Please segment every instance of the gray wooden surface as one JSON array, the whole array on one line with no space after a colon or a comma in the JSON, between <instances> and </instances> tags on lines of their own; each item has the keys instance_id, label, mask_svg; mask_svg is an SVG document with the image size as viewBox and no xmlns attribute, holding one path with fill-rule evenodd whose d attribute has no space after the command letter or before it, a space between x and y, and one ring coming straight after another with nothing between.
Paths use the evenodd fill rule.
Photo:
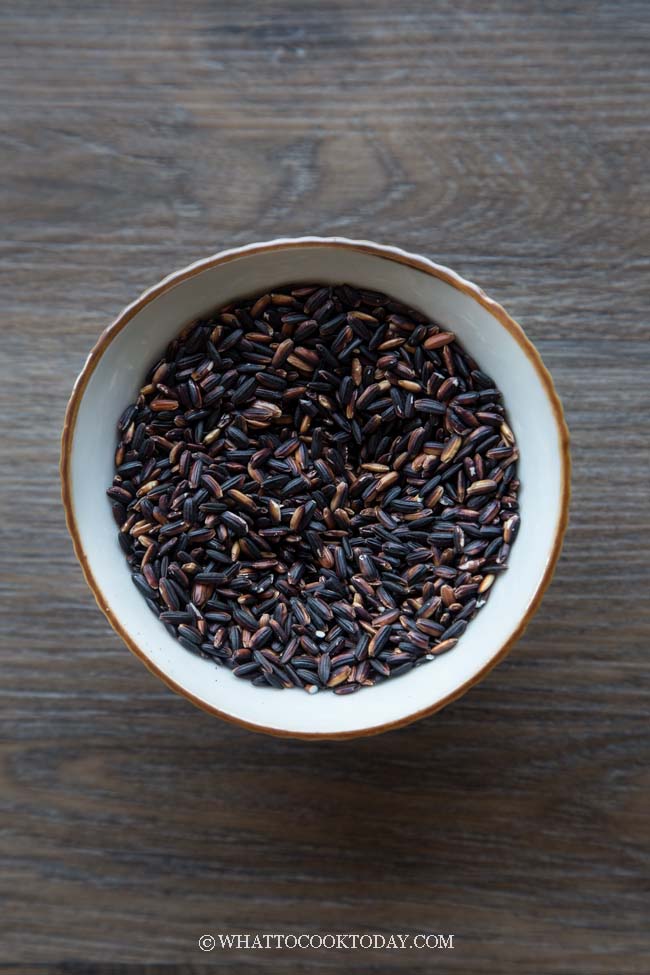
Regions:
<instances>
[{"instance_id":1,"label":"gray wooden surface","mask_svg":"<svg viewBox=\"0 0 650 975\"><path fill-rule=\"evenodd\" d=\"M648 971L648 699L642 678L648 651L648 395L650 10L646 2L419 2L133 3L7 2L0 9L0 155L3 219L0 247L2 462L0 503L2 624L0 809L0 973L113 973L129 962L183 975L211 963L239 972L430 972L621 975ZM271 740L222 724L169 693L126 651L97 610L73 557L58 498L58 439L69 388L97 334L126 303L169 271L224 246L300 232L368 237L419 251L454 267L504 303L539 347L563 398L573 438L574 498L565 554L539 614L509 659L464 699L419 725L382 737L334 745ZM453 932L454 951L199 952L201 933Z\"/></svg>"}]
</instances>

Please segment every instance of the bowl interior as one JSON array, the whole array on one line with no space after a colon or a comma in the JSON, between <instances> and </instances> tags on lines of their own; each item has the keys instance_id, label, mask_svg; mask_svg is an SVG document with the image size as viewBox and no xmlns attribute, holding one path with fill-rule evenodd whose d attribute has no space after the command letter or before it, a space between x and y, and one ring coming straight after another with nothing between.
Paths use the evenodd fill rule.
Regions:
<instances>
[{"instance_id":1,"label":"bowl interior","mask_svg":"<svg viewBox=\"0 0 650 975\"><path fill-rule=\"evenodd\" d=\"M102 595L101 607L151 666L197 701L228 716L273 731L301 734L349 734L398 722L449 698L486 668L521 625L553 553L562 506L562 465L558 426L551 403L536 368L522 346L490 310L450 283L379 253L368 253L350 246L312 245L238 254L214 267L204 266L139 308L107 345L86 386L79 405L70 456L71 501L85 560ZM184 324L233 299L277 287L288 282L348 283L388 293L420 310L454 333L501 388L521 453L520 463L522 524L507 572L496 581L490 598L453 651L397 679L350 696L259 689L185 650L152 615L134 586L120 548L105 491L112 479L116 420L127 404L133 400L148 368Z\"/></svg>"}]
</instances>

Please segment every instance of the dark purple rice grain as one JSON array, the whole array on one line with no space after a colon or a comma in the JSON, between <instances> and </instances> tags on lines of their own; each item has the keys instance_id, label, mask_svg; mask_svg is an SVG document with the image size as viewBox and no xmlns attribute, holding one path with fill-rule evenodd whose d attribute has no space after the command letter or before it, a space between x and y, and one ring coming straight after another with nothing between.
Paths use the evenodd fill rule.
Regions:
<instances>
[{"instance_id":1,"label":"dark purple rice grain","mask_svg":"<svg viewBox=\"0 0 650 975\"><path fill-rule=\"evenodd\" d=\"M503 571L519 528L517 450L498 389L450 333L385 295L343 286L302 285L235 303L187 327L153 366L137 399L119 418L114 480L108 492L120 542L136 585L150 608L185 648L226 666L258 687L320 689L346 694L403 673L453 647L488 596L495 578Z\"/></svg>"}]
</instances>

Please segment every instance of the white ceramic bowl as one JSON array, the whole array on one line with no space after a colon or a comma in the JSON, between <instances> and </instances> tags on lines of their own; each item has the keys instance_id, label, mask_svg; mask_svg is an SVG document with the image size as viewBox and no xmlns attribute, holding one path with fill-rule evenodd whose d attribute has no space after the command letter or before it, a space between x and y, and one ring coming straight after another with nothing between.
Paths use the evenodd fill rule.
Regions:
<instances>
[{"instance_id":1,"label":"white ceramic bowl","mask_svg":"<svg viewBox=\"0 0 650 975\"><path fill-rule=\"evenodd\" d=\"M568 436L560 403L538 353L509 315L478 288L448 269L396 248L338 238L278 239L222 252L170 275L131 304L100 337L74 387L63 431L61 468L65 511L77 556L100 608L131 650L169 686L209 712L262 732L299 737L351 737L395 728L437 710L466 691L507 653L537 608L557 560L566 523L569 492ZM112 480L116 420L140 387L147 368L186 323L237 297L268 291L287 282L346 282L387 293L415 307L458 335L461 342L501 387L520 450L521 530L512 550L509 570L496 581L490 600L472 622L454 650L400 678L350 696L261 690L187 651L156 621L133 585L119 545L105 490Z\"/></svg>"}]
</instances>

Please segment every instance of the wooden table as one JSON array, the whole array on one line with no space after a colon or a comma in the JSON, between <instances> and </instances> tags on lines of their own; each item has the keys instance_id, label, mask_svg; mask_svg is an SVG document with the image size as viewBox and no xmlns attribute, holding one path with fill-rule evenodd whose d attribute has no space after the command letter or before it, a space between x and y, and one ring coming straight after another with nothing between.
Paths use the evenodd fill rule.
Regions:
<instances>
[{"instance_id":1,"label":"wooden table","mask_svg":"<svg viewBox=\"0 0 650 975\"><path fill-rule=\"evenodd\" d=\"M184 975L212 963L237 972L431 972L615 975L648 972L648 700L641 680L648 649L648 325L650 221L648 91L650 14L646 2L552 3L353 2L45 4L8 0L1 8L2 324L2 704L0 973L114 973L123 962ZM554 375L573 435L574 501L564 556L539 614L511 656L478 688L437 716L386 737L335 744L272 740L218 722L167 691L125 649L97 610L72 554L58 495L58 439L69 388L98 332L137 294L172 269L225 246L279 235L311 232L373 238L423 252L477 280L521 321ZM197 941L204 932L309 933L453 933L454 950L284 950L200 952Z\"/></svg>"}]
</instances>

